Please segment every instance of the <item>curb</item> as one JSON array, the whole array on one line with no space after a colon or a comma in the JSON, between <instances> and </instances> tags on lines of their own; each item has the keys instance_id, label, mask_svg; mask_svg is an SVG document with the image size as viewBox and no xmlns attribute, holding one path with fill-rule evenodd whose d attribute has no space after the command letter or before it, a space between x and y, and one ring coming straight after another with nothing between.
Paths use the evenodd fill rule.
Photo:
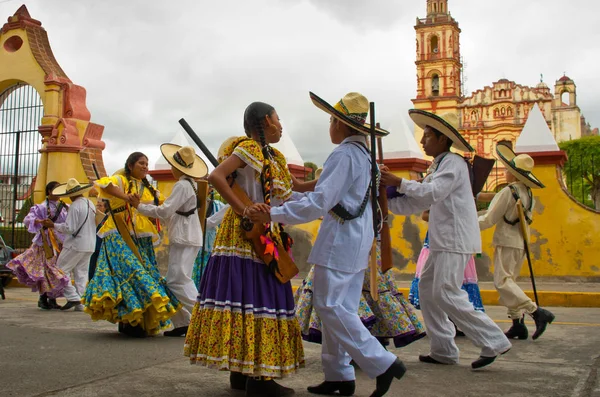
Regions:
<instances>
[{"instance_id":1,"label":"curb","mask_svg":"<svg viewBox=\"0 0 600 397\"><path fill-rule=\"evenodd\" d=\"M537 291L538 298L542 306L547 307L567 307L590 308L600 308L600 292L582 292L560 291ZM483 304L491 306L501 306L499 303L499 293L495 290L480 290ZM398 291L408 298L409 288L399 288ZM533 291L524 291L533 301L534 298ZM298 287L293 285L292 289L295 294Z\"/></svg>"}]
</instances>

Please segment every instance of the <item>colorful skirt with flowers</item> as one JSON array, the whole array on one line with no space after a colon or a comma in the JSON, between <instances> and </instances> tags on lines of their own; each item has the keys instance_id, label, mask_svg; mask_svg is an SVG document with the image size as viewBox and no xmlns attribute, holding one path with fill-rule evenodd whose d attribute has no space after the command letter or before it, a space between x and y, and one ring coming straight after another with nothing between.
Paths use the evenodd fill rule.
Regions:
<instances>
[{"instance_id":1,"label":"colorful skirt with flowers","mask_svg":"<svg viewBox=\"0 0 600 397\"><path fill-rule=\"evenodd\" d=\"M69 276L56 266L58 255L46 260L44 248L33 243L32 246L8 263L7 267L12 270L20 283L31 288L33 292L38 292L52 298L62 297L64 288L70 281Z\"/></svg>"},{"instance_id":2,"label":"colorful skirt with flowers","mask_svg":"<svg viewBox=\"0 0 600 397\"><path fill-rule=\"evenodd\" d=\"M208 262L185 341L184 354L189 357L192 364L199 364L210 368L240 372L247 375L281 378L292 374L305 365L301 333L294 311L294 299L290 283L281 284L254 252L251 243L244 239L240 223L241 218L230 209L226 214L217 234L211 257Z\"/></svg>"},{"instance_id":3,"label":"colorful skirt with flowers","mask_svg":"<svg viewBox=\"0 0 600 397\"><path fill-rule=\"evenodd\" d=\"M379 298L376 302L372 297L370 291L370 266L365 272L362 294L358 313L364 325L370 330L371 334L381 340L393 339L395 347L403 347L425 336L425 331L414 310L399 290L390 271L383 274L379 269L377 278ZM322 339L321 330L321 322L316 312L313 308L313 287L314 265L296 292L297 308L297 315L304 339L310 342L321 343ZM379 245L377 246L378 270L381 266Z\"/></svg>"},{"instance_id":4,"label":"colorful skirt with flowers","mask_svg":"<svg viewBox=\"0 0 600 397\"><path fill-rule=\"evenodd\" d=\"M112 233L104 236L98 258L96 270L93 278L88 283L83 301L87 313L91 315L93 321L106 320L113 323L122 322L135 326L139 325L151 336L172 325L170 319L181 306L179 302L167 287L165 279L161 277L157 266L151 237L142 238L138 240L140 254L145 263L141 263L118 233Z\"/></svg>"},{"instance_id":5,"label":"colorful skirt with flowers","mask_svg":"<svg viewBox=\"0 0 600 397\"><path fill-rule=\"evenodd\" d=\"M483 305L479 288L475 262L474 258L471 257L465 269L462 289L466 291L471 302L475 310L481 311L485 311ZM413 304L415 308L420 309L419 289L418 286L422 269L429 255L429 248L425 245L422 249L417 262L415 278L412 281L409 294L409 301Z\"/></svg>"}]
</instances>

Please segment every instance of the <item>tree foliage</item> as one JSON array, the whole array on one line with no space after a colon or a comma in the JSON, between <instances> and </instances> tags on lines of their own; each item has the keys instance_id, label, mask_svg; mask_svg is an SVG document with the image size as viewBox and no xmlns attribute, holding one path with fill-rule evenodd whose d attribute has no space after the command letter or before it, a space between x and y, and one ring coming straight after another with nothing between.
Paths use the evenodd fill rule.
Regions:
<instances>
[{"instance_id":1,"label":"tree foliage","mask_svg":"<svg viewBox=\"0 0 600 397\"><path fill-rule=\"evenodd\" d=\"M315 171L319 168L315 163L311 162L305 162L304 165L304 167L312 169L311 170L311 172L307 175L306 180L307 181L309 181L314 180L315 176Z\"/></svg>"},{"instance_id":2,"label":"tree foliage","mask_svg":"<svg viewBox=\"0 0 600 397\"><path fill-rule=\"evenodd\" d=\"M567 180L567 186L574 197L584 204L600 210L600 136L589 136L574 140L559 143L560 149L566 151L568 158L563 170Z\"/></svg>"}]
</instances>

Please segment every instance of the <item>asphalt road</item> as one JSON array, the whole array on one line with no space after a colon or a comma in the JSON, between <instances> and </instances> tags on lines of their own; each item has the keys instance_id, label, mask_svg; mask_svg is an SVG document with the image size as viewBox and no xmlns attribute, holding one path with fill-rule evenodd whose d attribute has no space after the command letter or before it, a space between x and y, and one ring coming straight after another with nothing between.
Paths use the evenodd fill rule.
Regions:
<instances>
[{"instance_id":1,"label":"asphalt road","mask_svg":"<svg viewBox=\"0 0 600 397\"><path fill-rule=\"evenodd\" d=\"M74 397L103 396L228 396L243 397L244 393L228 389L228 374L191 365L182 354L183 338L167 338L160 336L144 339L130 339L116 332L116 326L105 322L92 322L87 314L79 312L44 312L37 309L37 295L23 288L10 288L4 301L0 300L0 396L70 396ZM388 395L408 397L429 396L537 396L600 397L600 309L550 308L558 317L539 341L514 341L512 350L487 369L476 371L470 370L470 363L480 352L465 338L457 339L461 352L461 364L456 366L438 366L418 363L418 353L428 353L428 342L426 338L402 349L392 349L406 364L409 371L401 381L395 381ZM281 383L296 389L296 396L310 396L305 387L323 380L320 363L320 345L305 343L306 368ZM358 369L356 396L368 396L376 383ZM490 316L505 330L509 325L502 307L486 307ZM534 325L529 321L530 332Z\"/></svg>"}]
</instances>

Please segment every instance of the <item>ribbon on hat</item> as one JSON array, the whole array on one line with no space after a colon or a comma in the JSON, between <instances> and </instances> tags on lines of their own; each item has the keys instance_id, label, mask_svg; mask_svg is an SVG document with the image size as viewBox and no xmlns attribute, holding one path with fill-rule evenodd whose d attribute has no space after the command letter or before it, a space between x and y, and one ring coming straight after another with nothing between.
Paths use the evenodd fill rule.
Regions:
<instances>
[{"instance_id":1,"label":"ribbon on hat","mask_svg":"<svg viewBox=\"0 0 600 397\"><path fill-rule=\"evenodd\" d=\"M177 164L178 164L183 167L188 168L192 168L194 163L193 164L193 160L190 164L186 164L186 163L183 159L179 153L180 152L175 152L173 156L173 158Z\"/></svg>"}]
</instances>

